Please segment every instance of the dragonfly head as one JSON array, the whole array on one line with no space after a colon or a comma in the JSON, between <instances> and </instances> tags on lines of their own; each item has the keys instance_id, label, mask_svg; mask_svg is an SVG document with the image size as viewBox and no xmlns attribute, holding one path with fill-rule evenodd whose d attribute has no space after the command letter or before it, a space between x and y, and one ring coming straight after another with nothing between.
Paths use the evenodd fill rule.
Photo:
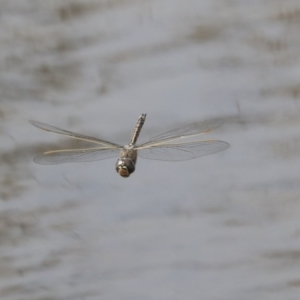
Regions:
<instances>
[{"instance_id":1,"label":"dragonfly head","mask_svg":"<svg viewBox=\"0 0 300 300\"><path fill-rule=\"evenodd\" d=\"M135 165L133 161L131 159L125 158L121 158L123 159L118 159L118 160L116 164L116 170L119 174L120 176L125 177L129 177L131 173L133 173L135 169Z\"/></svg>"}]
</instances>

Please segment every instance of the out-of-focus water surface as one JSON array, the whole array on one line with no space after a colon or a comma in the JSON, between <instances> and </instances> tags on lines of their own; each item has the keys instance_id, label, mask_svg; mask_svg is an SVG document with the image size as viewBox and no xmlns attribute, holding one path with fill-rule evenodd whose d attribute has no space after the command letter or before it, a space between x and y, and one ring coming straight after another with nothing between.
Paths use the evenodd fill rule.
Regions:
<instances>
[{"instance_id":1,"label":"out-of-focus water surface","mask_svg":"<svg viewBox=\"0 0 300 300\"><path fill-rule=\"evenodd\" d=\"M63 0L1 0L0 5L0 164L0 298L7 300L105 299L140 300L208 299L212 300L299 299L300 285L300 64L300 3L295 0L226 1L172 0ZM44 166L33 164L32 157L45 150L80 146L78 142L39 130L30 125L28 120L32 119L121 143L127 143L140 113L148 113L141 140L194 121L216 117L224 118L224 125L207 137L228 141L232 146L224 152L190 161L175 163L139 160L136 171L129 179L123 179L114 171L115 159L90 163Z\"/></svg>"}]
</instances>

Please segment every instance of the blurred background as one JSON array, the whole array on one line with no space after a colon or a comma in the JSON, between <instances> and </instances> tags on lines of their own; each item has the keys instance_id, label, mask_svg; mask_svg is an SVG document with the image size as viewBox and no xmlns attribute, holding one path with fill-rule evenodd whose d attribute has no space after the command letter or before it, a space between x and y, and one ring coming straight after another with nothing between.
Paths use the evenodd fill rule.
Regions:
<instances>
[{"instance_id":1,"label":"blurred background","mask_svg":"<svg viewBox=\"0 0 300 300\"><path fill-rule=\"evenodd\" d=\"M46 0L0 0L0 164L0 298L4 300L53 300L60 299L89 300L104 299L141 300L207 299L212 300L299 299L300 285L300 158L300 102L300 3L295 0L222 0ZM126 180L115 172L115 158L97 162L48 166L37 165L32 160L36 154L49 150L81 146L77 141L39 130L28 123L31 119L119 143L127 143L140 113L148 113L139 141L143 141L162 132L193 122L217 117L224 120L223 126L204 137L224 140L231 144L229 150L195 160L173 163L139 159L135 172Z\"/></svg>"}]
</instances>

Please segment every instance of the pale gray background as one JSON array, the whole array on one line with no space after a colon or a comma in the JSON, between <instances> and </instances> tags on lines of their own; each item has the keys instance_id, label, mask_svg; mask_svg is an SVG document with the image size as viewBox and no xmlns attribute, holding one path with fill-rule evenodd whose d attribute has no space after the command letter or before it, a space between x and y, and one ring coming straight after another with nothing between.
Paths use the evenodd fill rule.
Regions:
<instances>
[{"instance_id":1,"label":"pale gray background","mask_svg":"<svg viewBox=\"0 0 300 300\"><path fill-rule=\"evenodd\" d=\"M298 300L300 291L300 102L300 1L264 0L105 0L0 0L0 164L0 300L52 300L56 299L89 300L174 300L178 299L239 300L268 299L277 300ZM122 143L127 143L140 113L148 113L141 140L191 122L217 117L224 119L224 125L206 137L228 141L232 146L224 152L194 160L176 163L138 160L136 172L128 179L121 178L115 171L115 158L99 162L50 166L37 165L32 162L33 156L46 150L80 146L76 141L38 130L27 122L32 119Z\"/></svg>"}]
</instances>

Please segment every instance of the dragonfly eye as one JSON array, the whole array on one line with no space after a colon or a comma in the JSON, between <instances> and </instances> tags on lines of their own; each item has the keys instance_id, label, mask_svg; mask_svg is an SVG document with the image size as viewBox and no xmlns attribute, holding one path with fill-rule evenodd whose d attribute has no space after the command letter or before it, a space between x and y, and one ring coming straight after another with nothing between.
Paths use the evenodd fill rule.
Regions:
<instances>
[{"instance_id":1,"label":"dragonfly eye","mask_svg":"<svg viewBox=\"0 0 300 300\"><path fill-rule=\"evenodd\" d=\"M127 158L122 158L124 159L119 159L116 164L116 171L121 175L119 176L125 177L129 177L131 173L133 173L135 169L135 165L134 165L133 161Z\"/></svg>"}]
</instances>

